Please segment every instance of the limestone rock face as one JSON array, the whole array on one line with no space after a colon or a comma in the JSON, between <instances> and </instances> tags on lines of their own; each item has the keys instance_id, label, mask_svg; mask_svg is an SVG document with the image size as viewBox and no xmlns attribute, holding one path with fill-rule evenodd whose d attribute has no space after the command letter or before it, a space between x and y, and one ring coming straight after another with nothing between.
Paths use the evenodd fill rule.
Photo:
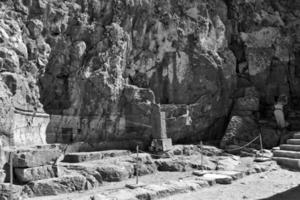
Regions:
<instances>
[{"instance_id":1,"label":"limestone rock face","mask_svg":"<svg viewBox=\"0 0 300 200\"><path fill-rule=\"evenodd\" d=\"M226 115L231 101L229 97L235 87L235 56L229 49L226 35L227 9L226 4L222 1L213 1L208 3L200 1L194 1L189 3L179 0L168 2L152 1L80 1L76 3L72 1L49 1L43 9L37 9L36 5L26 6L29 13L38 18L30 21L30 33L32 38L36 38L40 33L40 29L44 27L43 33L52 50L45 74L40 80L41 98L47 112L52 115L48 130L49 142L71 142L75 140L95 141L112 140L122 140L127 138L144 139L150 138L149 124L149 117L151 110L151 103L172 104L191 104L193 108L191 113L193 120L191 129L177 139L187 138L197 133L201 136L205 131L215 120ZM149 88L154 92L154 96L143 97L142 101L135 105L138 99L128 102L128 84L143 88ZM58 138L62 135L69 135L68 139ZM217 8L209 11L208 7ZM121 101L125 95L125 103ZM172 130L169 134L173 139ZM43 27L40 22L44 22Z\"/></svg>"},{"instance_id":2,"label":"limestone rock face","mask_svg":"<svg viewBox=\"0 0 300 200\"><path fill-rule=\"evenodd\" d=\"M226 127L227 118L233 116L248 117L252 119L261 109L273 104L276 97L283 93L291 98L300 97L300 78L299 57L300 53L299 14L299 4L297 0L286 1L276 0L227 0L194 0L190 1L180 0L161 1L157 0L142 1L138 0L93 1L83 0L16 1L7 0L0 3L0 102L1 145L7 145L9 136L14 135L15 144L22 145L60 142L65 143L83 142L89 146L110 141L123 143L137 141L148 145L151 140L151 111L154 104L161 104L167 115L167 136L178 142L221 138ZM246 94L247 87L258 91L256 96ZM48 118L35 113L44 113L44 109L50 116L50 124ZM31 134L35 140L26 140ZM29 132L24 126L32 128ZM47 138L43 133L47 131Z\"/></svg>"}]
</instances>

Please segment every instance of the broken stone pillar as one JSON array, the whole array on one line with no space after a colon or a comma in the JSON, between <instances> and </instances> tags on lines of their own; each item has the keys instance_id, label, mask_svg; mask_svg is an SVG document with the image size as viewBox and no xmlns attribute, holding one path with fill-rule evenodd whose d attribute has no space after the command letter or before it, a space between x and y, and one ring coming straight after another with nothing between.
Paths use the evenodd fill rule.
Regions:
<instances>
[{"instance_id":1,"label":"broken stone pillar","mask_svg":"<svg viewBox=\"0 0 300 200\"><path fill-rule=\"evenodd\" d=\"M152 131L153 141L152 141L150 149L153 151L159 152L160 151L166 151L171 149L172 145L172 140L171 138L167 138L166 127L166 121L165 112L161 112L161 110L160 105L156 104L154 104L152 108L151 120L152 124Z\"/></svg>"}]
</instances>

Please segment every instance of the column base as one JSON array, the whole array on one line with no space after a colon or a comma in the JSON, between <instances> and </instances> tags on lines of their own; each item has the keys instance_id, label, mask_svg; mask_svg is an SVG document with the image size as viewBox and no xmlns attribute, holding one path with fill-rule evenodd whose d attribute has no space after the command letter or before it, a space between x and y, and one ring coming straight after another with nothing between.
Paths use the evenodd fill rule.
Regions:
<instances>
[{"instance_id":1,"label":"column base","mask_svg":"<svg viewBox=\"0 0 300 200\"><path fill-rule=\"evenodd\" d=\"M172 140L171 138L168 138L164 139L153 139L151 145L150 150L156 152L162 152L170 150L172 147Z\"/></svg>"}]
</instances>

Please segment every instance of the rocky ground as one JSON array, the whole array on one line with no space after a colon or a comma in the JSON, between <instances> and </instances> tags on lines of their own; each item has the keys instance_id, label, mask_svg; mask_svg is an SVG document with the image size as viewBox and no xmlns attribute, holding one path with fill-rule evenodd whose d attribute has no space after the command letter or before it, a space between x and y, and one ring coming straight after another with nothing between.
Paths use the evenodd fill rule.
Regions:
<instances>
[{"instance_id":1,"label":"rocky ground","mask_svg":"<svg viewBox=\"0 0 300 200\"><path fill-rule=\"evenodd\" d=\"M226 199L235 200L247 199L252 200L256 199L271 200L295 200L299 198L300 194L300 176L299 172L295 172L282 169L278 169L275 171L270 171L259 174L256 174L249 176L237 181L230 185L218 185L214 187L204 189L198 192L191 193L178 195L166 198L163 200L179 200L183 199L196 200L211 200L209 199L218 200L222 200Z\"/></svg>"},{"instance_id":2,"label":"rocky ground","mask_svg":"<svg viewBox=\"0 0 300 200\"><path fill-rule=\"evenodd\" d=\"M49 199L50 200L73 199L144 199L160 199L164 197L169 200L176 199L199 199L199 195L201 194L201 198L206 200L219 198L220 199L231 199L232 195L236 199L253 199L258 196L250 195L259 186L254 183L258 183L262 186L257 194L262 196L267 194L271 195L285 190L294 187L296 183L300 183L297 179L298 175L294 172L290 172L285 170L277 169L276 163L262 164L261 170L267 170L266 172L256 171L254 172L262 172L257 174L253 174L248 177L237 177L237 182L219 182L219 184L212 183L207 184L197 176L193 175L191 171L185 172L157 172L157 173L141 177L140 180L145 185L140 189L129 189L124 187L127 183L132 184L136 181L133 179L111 184L106 184L102 187L91 191L80 193L66 194L64 195L33 198L35 200ZM269 183L271 189L267 193L263 194L262 188L266 187ZM241 162L249 164L251 163L250 158L246 158ZM285 178L285 183L289 181L289 184L279 184L281 178ZM254 188L246 192L247 188L251 188L252 186ZM277 180L272 184L273 177ZM244 167L243 170L248 171ZM169 184L171 187L167 187Z\"/></svg>"},{"instance_id":3,"label":"rocky ground","mask_svg":"<svg viewBox=\"0 0 300 200\"><path fill-rule=\"evenodd\" d=\"M205 200L222 200L226 199L235 200L247 199L284 200L296 200L300 193L299 185L300 183L300 173L278 168L277 170L265 172L248 176L234 182L230 185L215 185L214 187L204 188L196 192L185 193L172 196L165 198L161 198L164 200L183 200L181 199L198 200L202 199ZM153 175L146 176L141 179L144 183L148 181L152 182L170 180L175 180L183 177L190 176L189 172L185 173L171 172L173 173L164 172ZM70 194L52 197L46 197L34 198L31 200L45 200L43 199L51 200L70 199L74 198L83 199L88 195L92 195L97 192L93 191L94 192ZM100 192L108 188L124 188L124 182L116 184L110 184L102 188Z\"/></svg>"},{"instance_id":4,"label":"rocky ground","mask_svg":"<svg viewBox=\"0 0 300 200\"><path fill-rule=\"evenodd\" d=\"M182 193L195 191L218 184L229 184L248 175L270 171L277 170L277 164L270 159L272 153L268 151L263 152L263 157L258 157L258 152L252 149L252 155L249 149L247 156L240 156L229 154L213 146L187 145L175 145L169 152L158 155L155 155L143 152L139 152L138 159L136 154L126 150L117 150L90 152L81 152L67 153L63 156L57 155L61 147L52 145L51 148L48 146L38 149L19 149L14 156L14 183L19 185L14 185L14 199L18 199L21 196L25 198L50 199L109 199L113 198L122 199L157 199ZM1 185L2 193L0 197L4 200L8 199L9 185L5 183ZM135 188L136 166L138 166L139 180L139 187ZM61 162L53 162L53 157L58 157ZM133 189L124 186L127 184L134 185Z\"/></svg>"}]
</instances>

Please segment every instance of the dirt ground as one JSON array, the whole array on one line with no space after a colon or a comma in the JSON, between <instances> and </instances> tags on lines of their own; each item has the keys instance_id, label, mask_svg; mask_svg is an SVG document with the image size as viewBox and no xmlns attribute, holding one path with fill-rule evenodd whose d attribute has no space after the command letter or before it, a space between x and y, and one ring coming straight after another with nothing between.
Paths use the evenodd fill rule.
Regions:
<instances>
[{"instance_id":1,"label":"dirt ground","mask_svg":"<svg viewBox=\"0 0 300 200\"><path fill-rule=\"evenodd\" d=\"M212 187L203 189L196 192L184 194L173 196L163 199L164 200L227 200L244 200L242 199L251 200L300 200L300 172L294 172L283 169L279 169L276 171L272 171L248 176L236 181L229 185L216 185Z\"/></svg>"}]
</instances>

